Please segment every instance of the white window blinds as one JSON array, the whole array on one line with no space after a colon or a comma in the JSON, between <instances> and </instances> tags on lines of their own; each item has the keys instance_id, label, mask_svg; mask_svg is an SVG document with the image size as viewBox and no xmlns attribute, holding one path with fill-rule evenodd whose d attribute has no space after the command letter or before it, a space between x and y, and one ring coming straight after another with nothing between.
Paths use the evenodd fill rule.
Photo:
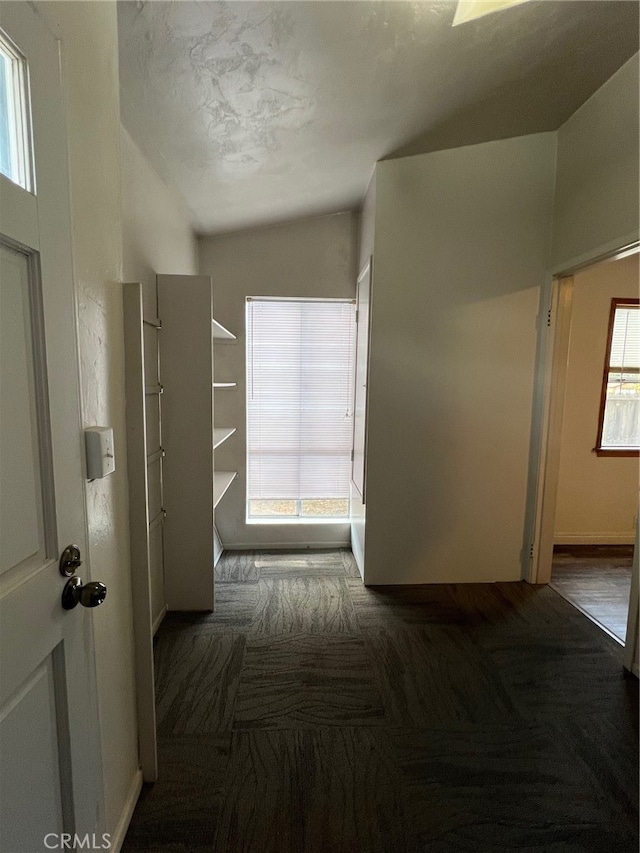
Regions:
<instances>
[{"instance_id":1,"label":"white window blinds","mask_svg":"<svg viewBox=\"0 0 640 853\"><path fill-rule=\"evenodd\" d=\"M637 450L640 446L640 307L636 304L624 304L623 300L613 299L612 304L612 326L609 331L611 336L608 369L605 378L605 393L601 409L597 448L601 450Z\"/></svg>"},{"instance_id":2,"label":"white window blinds","mask_svg":"<svg viewBox=\"0 0 640 853\"><path fill-rule=\"evenodd\" d=\"M625 369L636 370L640 369L640 311L637 305L630 306L618 305L615 310L610 353L610 370L616 369L624 372Z\"/></svg>"},{"instance_id":3,"label":"white window blinds","mask_svg":"<svg viewBox=\"0 0 640 853\"><path fill-rule=\"evenodd\" d=\"M247 299L247 384L248 500L301 499L347 499L349 495L352 437L353 362L355 327L355 307L352 301L330 300L256 299Z\"/></svg>"}]
</instances>

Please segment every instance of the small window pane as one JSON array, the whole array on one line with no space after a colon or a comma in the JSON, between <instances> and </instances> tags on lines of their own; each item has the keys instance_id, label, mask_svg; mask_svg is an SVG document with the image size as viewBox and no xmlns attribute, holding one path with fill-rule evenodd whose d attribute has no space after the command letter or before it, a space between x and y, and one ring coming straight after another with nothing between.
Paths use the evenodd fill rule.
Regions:
<instances>
[{"instance_id":1,"label":"small window pane","mask_svg":"<svg viewBox=\"0 0 640 853\"><path fill-rule=\"evenodd\" d=\"M6 56L0 52L0 172L6 176L11 177L11 147L10 140L9 107L7 93L7 81L11 71L9 62Z\"/></svg>"},{"instance_id":2,"label":"small window pane","mask_svg":"<svg viewBox=\"0 0 640 853\"><path fill-rule=\"evenodd\" d=\"M636 304L627 304L615 299L612 308L612 318L611 341L607 361L606 383L599 450L637 450L640 446L640 306Z\"/></svg>"},{"instance_id":3,"label":"small window pane","mask_svg":"<svg viewBox=\"0 0 640 853\"><path fill-rule=\"evenodd\" d=\"M249 502L250 516L270 517L293 516L297 515L297 500L252 500Z\"/></svg>"},{"instance_id":4,"label":"small window pane","mask_svg":"<svg viewBox=\"0 0 640 853\"><path fill-rule=\"evenodd\" d=\"M308 517L332 517L341 518L348 517L349 513L349 504L348 500L328 499L323 500L301 500L301 515Z\"/></svg>"},{"instance_id":5,"label":"small window pane","mask_svg":"<svg viewBox=\"0 0 640 853\"><path fill-rule=\"evenodd\" d=\"M349 501L338 499L289 499L257 500L249 500L249 518L349 518Z\"/></svg>"},{"instance_id":6,"label":"small window pane","mask_svg":"<svg viewBox=\"0 0 640 853\"><path fill-rule=\"evenodd\" d=\"M12 181L27 190L32 190L28 114L27 108L26 63L24 59L6 37L0 31L0 172Z\"/></svg>"}]
</instances>

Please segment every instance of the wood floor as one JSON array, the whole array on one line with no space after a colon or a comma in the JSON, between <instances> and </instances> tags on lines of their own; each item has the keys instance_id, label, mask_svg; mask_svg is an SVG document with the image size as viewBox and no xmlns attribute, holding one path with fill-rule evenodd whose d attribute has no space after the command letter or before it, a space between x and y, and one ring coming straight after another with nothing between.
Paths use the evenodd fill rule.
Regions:
<instances>
[{"instance_id":1,"label":"wood floor","mask_svg":"<svg viewBox=\"0 0 640 853\"><path fill-rule=\"evenodd\" d=\"M633 554L633 546L555 546L552 569L552 586L565 598L613 634L621 641L625 641L631 582L631 569Z\"/></svg>"},{"instance_id":2,"label":"wood floor","mask_svg":"<svg viewBox=\"0 0 640 853\"><path fill-rule=\"evenodd\" d=\"M521 851L528 853L638 853L638 679L623 675L621 647L551 589L514 584L363 588L350 552L337 551L308 554L227 553L219 566L216 615L170 614L159 630L156 648L160 781L144 789L125 841L123 853L335 853L458 853Z\"/></svg>"}]
</instances>

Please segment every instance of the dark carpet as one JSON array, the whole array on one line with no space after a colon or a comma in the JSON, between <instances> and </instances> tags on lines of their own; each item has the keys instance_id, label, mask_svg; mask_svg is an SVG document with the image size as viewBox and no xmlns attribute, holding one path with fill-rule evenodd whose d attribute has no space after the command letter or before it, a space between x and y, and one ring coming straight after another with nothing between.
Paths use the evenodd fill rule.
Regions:
<instances>
[{"instance_id":1,"label":"dark carpet","mask_svg":"<svg viewBox=\"0 0 640 853\"><path fill-rule=\"evenodd\" d=\"M122 852L203 853L356 853L424 851L431 853L523 851L530 853L638 853L638 681L622 671L622 648L551 589L523 583L364 588L349 551L292 554L226 553L217 569L216 615L170 614L157 633L156 663L160 780L142 791Z\"/></svg>"}]
</instances>

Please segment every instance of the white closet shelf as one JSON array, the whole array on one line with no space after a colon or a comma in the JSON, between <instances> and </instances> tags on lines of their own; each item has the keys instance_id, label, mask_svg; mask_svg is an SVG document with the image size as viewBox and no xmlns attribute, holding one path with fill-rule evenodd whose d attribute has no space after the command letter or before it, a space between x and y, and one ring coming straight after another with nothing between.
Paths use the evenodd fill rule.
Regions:
<instances>
[{"instance_id":1,"label":"white closet shelf","mask_svg":"<svg viewBox=\"0 0 640 853\"><path fill-rule=\"evenodd\" d=\"M237 383L235 382L213 382L213 388L232 388L237 387Z\"/></svg>"},{"instance_id":2,"label":"white closet shelf","mask_svg":"<svg viewBox=\"0 0 640 853\"><path fill-rule=\"evenodd\" d=\"M236 336L224 327L214 319L212 319L212 334L213 338L216 342L227 341L235 341L237 340Z\"/></svg>"},{"instance_id":3,"label":"white closet shelf","mask_svg":"<svg viewBox=\"0 0 640 853\"><path fill-rule=\"evenodd\" d=\"M213 444L214 450L218 447L236 431L236 427L230 427L228 428L214 428Z\"/></svg>"},{"instance_id":4,"label":"white closet shelf","mask_svg":"<svg viewBox=\"0 0 640 853\"><path fill-rule=\"evenodd\" d=\"M214 507L218 505L219 502L237 475L237 472L229 472L219 471L214 473Z\"/></svg>"}]
</instances>

